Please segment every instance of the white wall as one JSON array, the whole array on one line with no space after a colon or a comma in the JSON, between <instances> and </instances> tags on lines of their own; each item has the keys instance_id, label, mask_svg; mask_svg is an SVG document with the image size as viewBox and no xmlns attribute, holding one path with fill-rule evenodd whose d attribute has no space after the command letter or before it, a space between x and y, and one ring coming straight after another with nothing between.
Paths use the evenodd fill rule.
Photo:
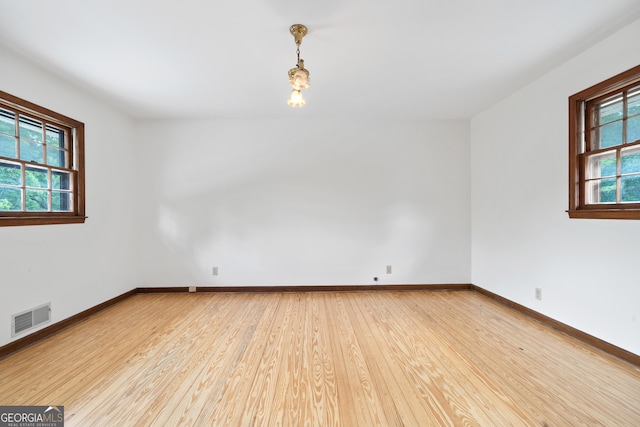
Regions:
<instances>
[{"instance_id":1,"label":"white wall","mask_svg":"<svg viewBox=\"0 0 640 427\"><path fill-rule=\"evenodd\" d=\"M640 21L636 21L604 41L594 46L471 120L472 234L472 280L475 284L632 352L640 355L640 221L569 219L565 211L568 207L568 100L569 96L640 63ZM542 288L542 301L537 301L534 297L535 287Z\"/></svg>"},{"instance_id":2,"label":"white wall","mask_svg":"<svg viewBox=\"0 0 640 427\"><path fill-rule=\"evenodd\" d=\"M384 284L470 283L469 140L467 122L362 122L294 119L290 120L202 120L143 122L136 126L140 165L138 211L138 254L141 286L316 285L346 285L373 284L374 275ZM219 277L211 274L212 266L219 266ZM394 267L391 275L384 274L386 265Z\"/></svg>"},{"instance_id":3,"label":"white wall","mask_svg":"<svg viewBox=\"0 0 640 427\"><path fill-rule=\"evenodd\" d=\"M86 177L87 199L86 204L88 219L85 224L14 227L0 227L0 346L20 337L12 338L10 332L11 315L48 302L52 302L52 321L57 322L137 287L134 279L132 234L131 159L129 152L132 142L132 125L130 121L73 86L0 46L0 80L4 91L81 121L85 123L86 143Z\"/></svg>"}]
</instances>

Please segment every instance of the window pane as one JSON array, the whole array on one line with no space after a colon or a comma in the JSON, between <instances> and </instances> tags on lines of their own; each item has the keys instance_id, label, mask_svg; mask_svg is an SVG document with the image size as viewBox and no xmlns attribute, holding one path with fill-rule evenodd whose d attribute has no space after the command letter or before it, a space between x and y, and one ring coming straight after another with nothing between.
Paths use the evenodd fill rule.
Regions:
<instances>
[{"instance_id":1,"label":"window pane","mask_svg":"<svg viewBox=\"0 0 640 427\"><path fill-rule=\"evenodd\" d=\"M15 115L13 112L2 109L0 109L0 132L8 134L14 136L16 135L15 128Z\"/></svg>"},{"instance_id":2,"label":"window pane","mask_svg":"<svg viewBox=\"0 0 640 427\"><path fill-rule=\"evenodd\" d=\"M70 190L71 174L67 172L52 171L52 188L55 190Z\"/></svg>"},{"instance_id":3,"label":"window pane","mask_svg":"<svg viewBox=\"0 0 640 427\"><path fill-rule=\"evenodd\" d=\"M26 189L26 211L48 211L48 190L40 190Z\"/></svg>"},{"instance_id":4,"label":"window pane","mask_svg":"<svg viewBox=\"0 0 640 427\"><path fill-rule=\"evenodd\" d=\"M640 139L640 116L635 116L627 120L627 142L634 142Z\"/></svg>"},{"instance_id":5,"label":"window pane","mask_svg":"<svg viewBox=\"0 0 640 427\"><path fill-rule=\"evenodd\" d=\"M71 193L52 191L52 211L61 211L65 212L67 211L71 211Z\"/></svg>"},{"instance_id":6,"label":"window pane","mask_svg":"<svg viewBox=\"0 0 640 427\"><path fill-rule=\"evenodd\" d=\"M20 139L20 160L32 161L40 163L43 163L43 158L44 152L42 144L37 143L24 140Z\"/></svg>"},{"instance_id":7,"label":"window pane","mask_svg":"<svg viewBox=\"0 0 640 427\"><path fill-rule=\"evenodd\" d=\"M0 134L0 156L8 157L12 158L16 158L17 154L16 145L16 138L11 136L5 135Z\"/></svg>"},{"instance_id":8,"label":"window pane","mask_svg":"<svg viewBox=\"0 0 640 427\"><path fill-rule=\"evenodd\" d=\"M587 163L586 178L590 179L611 176L616 176L616 155L614 150L607 152L589 156Z\"/></svg>"},{"instance_id":9,"label":"window pane","mask_svg":"<svg viewBox=\"0 0 640 427\"><path fill-rule=\"evenodd\" d=\"M38 168L28 167L27 166L25 175L26 185L28 187L45 188L49 188L48 181L48 175L47 170Z\"/></svg>"},{"instance_id":10,"label":"window pane","mask_svg":"<svg viewBox=\"0 0 640 427\"><path fill-rule=\"evenodd\" d=\"M631 90L628 94L627 109L627 116L631 116L635 115L640 114L640 87Z\"/></svg>"},{"instance_id":11,"label":"window pane","mask_svg":"<svg viewBox=\"0 0 640 427\"><path fill-rule=\"evenodd\" d=\"M607 179L591 181L587 182L587 203L591 204L604 203L616 203L616 178L607 178Z\"/></svg>"},{"instance_id":12,"label":"window pane","mask_svg":"<svg viewBox=\"0 0 640 427\"><path fill-rule=\"evenodd\" d=\"M627 174L640 173L640 146L633 146L635 147L628 148L621 150L621 174Z\"/></svg>"},{"instance_id":13,"label":"window pane","mask_svg":"<svg viewBox=\"0 0 640 427\"><path fill-rule=\"evenodd\" d=\"M594 136L595 149L612 147L623 143L622 135L623 123L620 121L606 125L599 128L595 129Z\"/></svg>"},{"instance_id":14,"label":"window pane","mask_svg":"<svg viewBox=\"0 0 640 427\"><path fill-rule=\"evenodd\" d=\"M596 119L596 123L602 125L613 122L614 121L623 119L623 99L622 94L620 94L601 102L598 104L598 108L596 111L597 116Z\"/></svg>"},{"instance_id":15,"label":"window pane","mask_svg":"<svg viewBox=\"0 0 640 427\"><path fill-rule=\"evenodd\" d=\"M65 135L63 130L56 128L52 126L47 126L46 131L46 143L51 146L60 147L65 147L64 140Z\"/></svg>"},{"instance_id":16,"label":"window pane","mask_svg":"<svg viewBox=\"0 0 640 427\"><path fill-rule=\"evenodd\" d=\"M42 122L31 119L24 116L20 116L20 126L19 130L21 139L27 139L39 142L43 142L43 126Z\"/></svg>"},{"instance_id":17,"label":"window pane","mask_svg":"<svg viewBox=\"0 0 640 427\"><path fill-rule=\"evenodd\" d=\"M18 211L22 210L22 189L4 187L0 185L0 211Z\"/></svg>"},{"instance_id":18,"label":"window pane","mask_svg":"<svg viewBox=\"0 0 640 427\"><path fill-rule=\"evenodd\" d=\"M0 163L0 184L11 185L21 185L22 181L21 166L17 164L5 163Z\"/></svg>"},{"instance_id":19,"label":"window pane","mask_svg":"<svg viewBox=\"0 0 640 427\"><path fill-rule=\"evenodd\" d=\"M52 147L47 147L47 164L51 166L55 166L64 167L66 166L65 157L65 151L60 150Z\"/></svg>"},{"instance_id":20,"label":"window pane","mask_svg":"<svg viewBox=\"0 0 640 427\"><path fill-rule=\"evenodd\" d=\"M621 178L621 202L640 202L640 175L635 175L633 176L625 176Z\"/></svg>"}]
</instances>

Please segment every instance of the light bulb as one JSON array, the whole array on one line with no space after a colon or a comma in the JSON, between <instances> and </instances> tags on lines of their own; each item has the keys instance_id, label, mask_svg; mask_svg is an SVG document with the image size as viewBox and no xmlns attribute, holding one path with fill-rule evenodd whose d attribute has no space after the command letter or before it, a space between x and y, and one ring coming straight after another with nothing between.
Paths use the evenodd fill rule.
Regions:
<instances>
[{"instance_id":1,"label":"light bulb","mask_svg":"<svg viewBox=\"0 0 640 427\"><path fill-rule=\"evenodd\" d=\"M291 95L288 101L288 105L292 107L300 107L304 106L306 102L304 99L300 90L295 89L291 91Z\"/></svg>"}]
</instances>

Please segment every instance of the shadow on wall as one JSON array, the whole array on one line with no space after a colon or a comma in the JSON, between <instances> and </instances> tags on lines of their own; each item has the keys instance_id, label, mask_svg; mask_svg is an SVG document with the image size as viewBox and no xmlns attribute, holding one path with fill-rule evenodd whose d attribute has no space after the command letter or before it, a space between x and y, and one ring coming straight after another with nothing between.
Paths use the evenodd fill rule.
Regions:
<instances>
[{"instance_id":1,"label":"shadow on wall","mask_svg":"<svg viewBox=\"0 0 640 427\"><path fill-rule=\"evenodd\" d=\"M385 154L352 143L349 147L334 146L328 155L311 150L258 163L256 167L238 174L235 180L219 172L226 185L219 185L215 173L207 173L213 168L202 168L197 179L202 180L191 193L177 192L172 196L164 196L158 208L157 224L164 246L177 256L187 271L192 272L199 284L212 283L211 266L222 265L226 284L310 284L323 283L338 284L361 283L398 257L402 257L403 269L408 275L427 254L431 230L428 198L420 188L419 179L411 169L401 170L385 167ZM211 186L202 185L208 179Z\"/></svg>"}]
</instances>

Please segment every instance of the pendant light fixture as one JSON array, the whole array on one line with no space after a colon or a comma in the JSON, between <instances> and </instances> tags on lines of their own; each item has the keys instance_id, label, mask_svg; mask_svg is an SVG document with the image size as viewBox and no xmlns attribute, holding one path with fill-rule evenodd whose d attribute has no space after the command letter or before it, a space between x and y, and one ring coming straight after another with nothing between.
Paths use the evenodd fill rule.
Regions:
<instances>
[{"instance_id":1,"label":"pendant light fixture","mask_svg":"<svg viewBox=\"0 0 640 427\"><path fill-rule=\"evenodd\" d=\"M300 57L300 44L302 43L302 39L307 33L307 27L300 24L295 24L290 27L290 32L294 37L296 46L297 62L296 67L289 70L288 72L289 82L292 88L291 94L288 103L291 107L300 107L304 106L306 102L302 95L302 89L306 89L310 86L309 71L304 68L304 61Z\"/></svg>"}]
</instances>

